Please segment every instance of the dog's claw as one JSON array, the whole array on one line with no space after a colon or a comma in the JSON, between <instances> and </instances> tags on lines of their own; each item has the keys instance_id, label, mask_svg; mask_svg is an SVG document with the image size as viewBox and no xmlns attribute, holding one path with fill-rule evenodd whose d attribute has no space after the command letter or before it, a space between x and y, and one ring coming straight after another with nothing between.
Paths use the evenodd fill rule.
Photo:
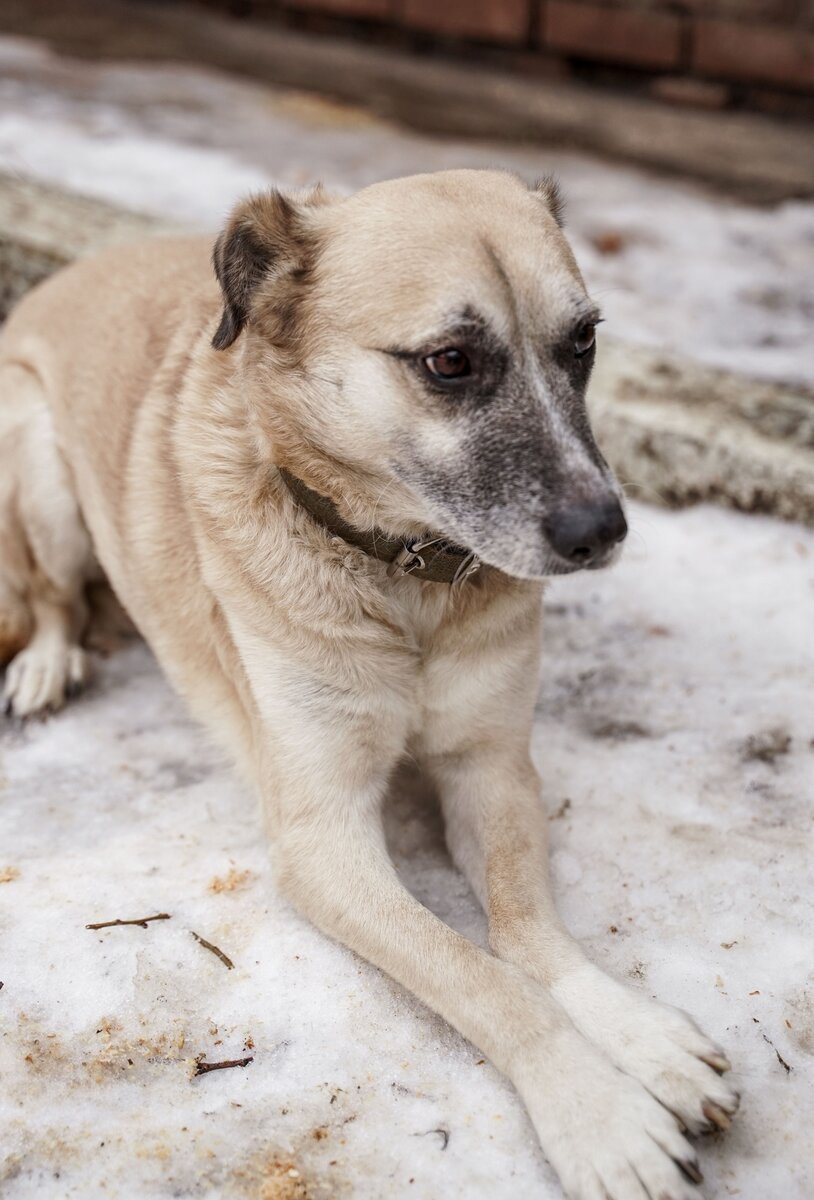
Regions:
<instances>
[{"instance_id":1,"label":"dog's claw","mask_svg":"<svg viewBox=\"0 0 814 1200\"><path fill-rule=\"evenodd\" d=\"M730 1115L721 1107L717 1104L708 1100L703 1103L702 1108L704 1114L711 1123L711 1125L722 1131L728 1130L731 1125Z\"/></svg>"},{"instance_id":2,"label":"dog's claw","mask_svg":"<svg viewBox=\"0 0 814 1200\"><path fill-rule=\"evenodd\" d=\"M731 1065L723 1052L717 1051L708 1055L702 1056L702 1060L720 1075L724 1074L731 1070Z\"/></svg>"},{"instance_id":3,"label":"dog's claw","mask_svg":"<svg viewBox=\"0 0 814 1200\"><path fill-rule=\"evenodd\" d=\"M703 1175L697 1160L677 1160L679 1168L694 1184L699 1185L703 1182Z\"/></svg>"}]
</instances>

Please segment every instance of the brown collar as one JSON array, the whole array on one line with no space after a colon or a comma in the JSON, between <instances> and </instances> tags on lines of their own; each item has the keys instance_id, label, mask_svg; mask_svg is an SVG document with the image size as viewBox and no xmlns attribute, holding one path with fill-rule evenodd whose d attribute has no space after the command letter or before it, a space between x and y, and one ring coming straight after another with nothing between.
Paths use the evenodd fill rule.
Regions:
<instances>
[{"instance_id":1,"label":"brown collar","mask_svg":"<svg viewBox=\"0 0 814 1200\"><path fill-rule=\"evenodd\" d=\"M480 569L481 561L474 552L430 533L412 541L393 537L376 528L368 531L358 529L344 520L331 499L315 491L284 468L279 467L281 478L298 503L333 536L337 536L361 549L373 558L388 563L388 575L399 577L409 575L424 581L452 584L463 582Z\"/></svg>"}]
</instances>

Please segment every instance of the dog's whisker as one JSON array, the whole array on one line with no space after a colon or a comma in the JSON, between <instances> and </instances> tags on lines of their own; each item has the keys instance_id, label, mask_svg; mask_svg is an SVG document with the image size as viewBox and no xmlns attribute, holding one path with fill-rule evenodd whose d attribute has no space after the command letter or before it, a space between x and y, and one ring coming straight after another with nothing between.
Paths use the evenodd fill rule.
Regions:
<instances>
[{"instance_id":1,"label":"dog's whisker","mask_svg":"<svg viewBox=\"0 0 814 1200\"><path fill-rule=\"evenodd\" d=\"M641 530L635 527L630 527L628 537L637 541L645 552L649 553L649 548L646 540Z\"/></svg>"},{"instance_id":2,"label":"dog's whisker","mask_svg":"<svg viewBox=\"0 0 814 1200\"><path fill-rule=\"evenodd\" d=\"M384 497L391 488L395 486L397 480L389 480L383 487L379 493L374 503L372 515L372 522L373 526L372 530L374 542L374 550L378 549L377 542L377 532L378 528L376 518L379 507Z\"/></svg>"},{"instance_id":3,"label":"dog's whisker","mask_svg":"<svg viewBox=\"0 0 814 1200\"><path fill-rule=\"evenodd\" d=\"M624 493L626 497L631 489L638 489L642 492L646 492L658 499L660 503L666 507L670 507L670 502L666 495L650 484L634 481L628 481L620 479L619 481Z\"/></svg>"}]
</instances>

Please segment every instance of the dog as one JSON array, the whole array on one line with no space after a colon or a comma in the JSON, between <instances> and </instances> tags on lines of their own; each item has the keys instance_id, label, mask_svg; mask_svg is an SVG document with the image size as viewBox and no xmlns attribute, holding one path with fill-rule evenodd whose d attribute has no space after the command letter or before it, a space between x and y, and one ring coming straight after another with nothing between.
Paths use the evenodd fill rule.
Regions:
<instances>
[{"instance_id":1,"label":"dog","mask_svg":"<svg viewBox=\"0 0 814 1200\"><path fill-rule=\"evenodd\" d=\"M559 195L551 180L532 188L508 172L450 171L375 184L349 198L269 191L239 203L213 248L205 237L156 240L74 263L28 294L0 336L0 650L7 661L5 700L20 718L57 707L86 679L87 586L106 578L189 706L228 750L263 800L278 888L318 927L388 973L477 1045L515 1084L566 1194L576 1200L687 1200L702 1176L688 1135L727 1125L738 1104L724 1053L683 1014L611 979L588 961L555 912L548 880L546 818L529 744L537 682L544 577L609 564L627 532L620 489L592 437L585 401L599 319L562 231ZM401 885L385 847L380 813L388 779L409 753L439 793L450 851L488 915L490 953L444 925Z\"/></svg>"}]
</instances>

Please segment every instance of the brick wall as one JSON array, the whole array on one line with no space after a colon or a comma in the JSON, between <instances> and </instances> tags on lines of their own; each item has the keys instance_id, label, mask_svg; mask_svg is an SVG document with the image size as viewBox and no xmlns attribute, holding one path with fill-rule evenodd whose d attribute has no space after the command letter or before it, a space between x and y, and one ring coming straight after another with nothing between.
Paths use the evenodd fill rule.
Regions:
<instances>
[{"instance_id":1,"label":"brick wall","mask_svg":"<svg viewBox=\"0 0 814 1200\"><path fill-rule=\"evenodd\" d=\"M783 99L807 113L814 98L814 0L202 0L252 16L275 15L312 28L371 30L415 44L416 37L452 52L464 48L497 58L502 65L515 65L527 72L537 64L557 67L558 73L630 80L667 100L718 106L735 103L783 109Z\"/></svg>"}]
</instances>

